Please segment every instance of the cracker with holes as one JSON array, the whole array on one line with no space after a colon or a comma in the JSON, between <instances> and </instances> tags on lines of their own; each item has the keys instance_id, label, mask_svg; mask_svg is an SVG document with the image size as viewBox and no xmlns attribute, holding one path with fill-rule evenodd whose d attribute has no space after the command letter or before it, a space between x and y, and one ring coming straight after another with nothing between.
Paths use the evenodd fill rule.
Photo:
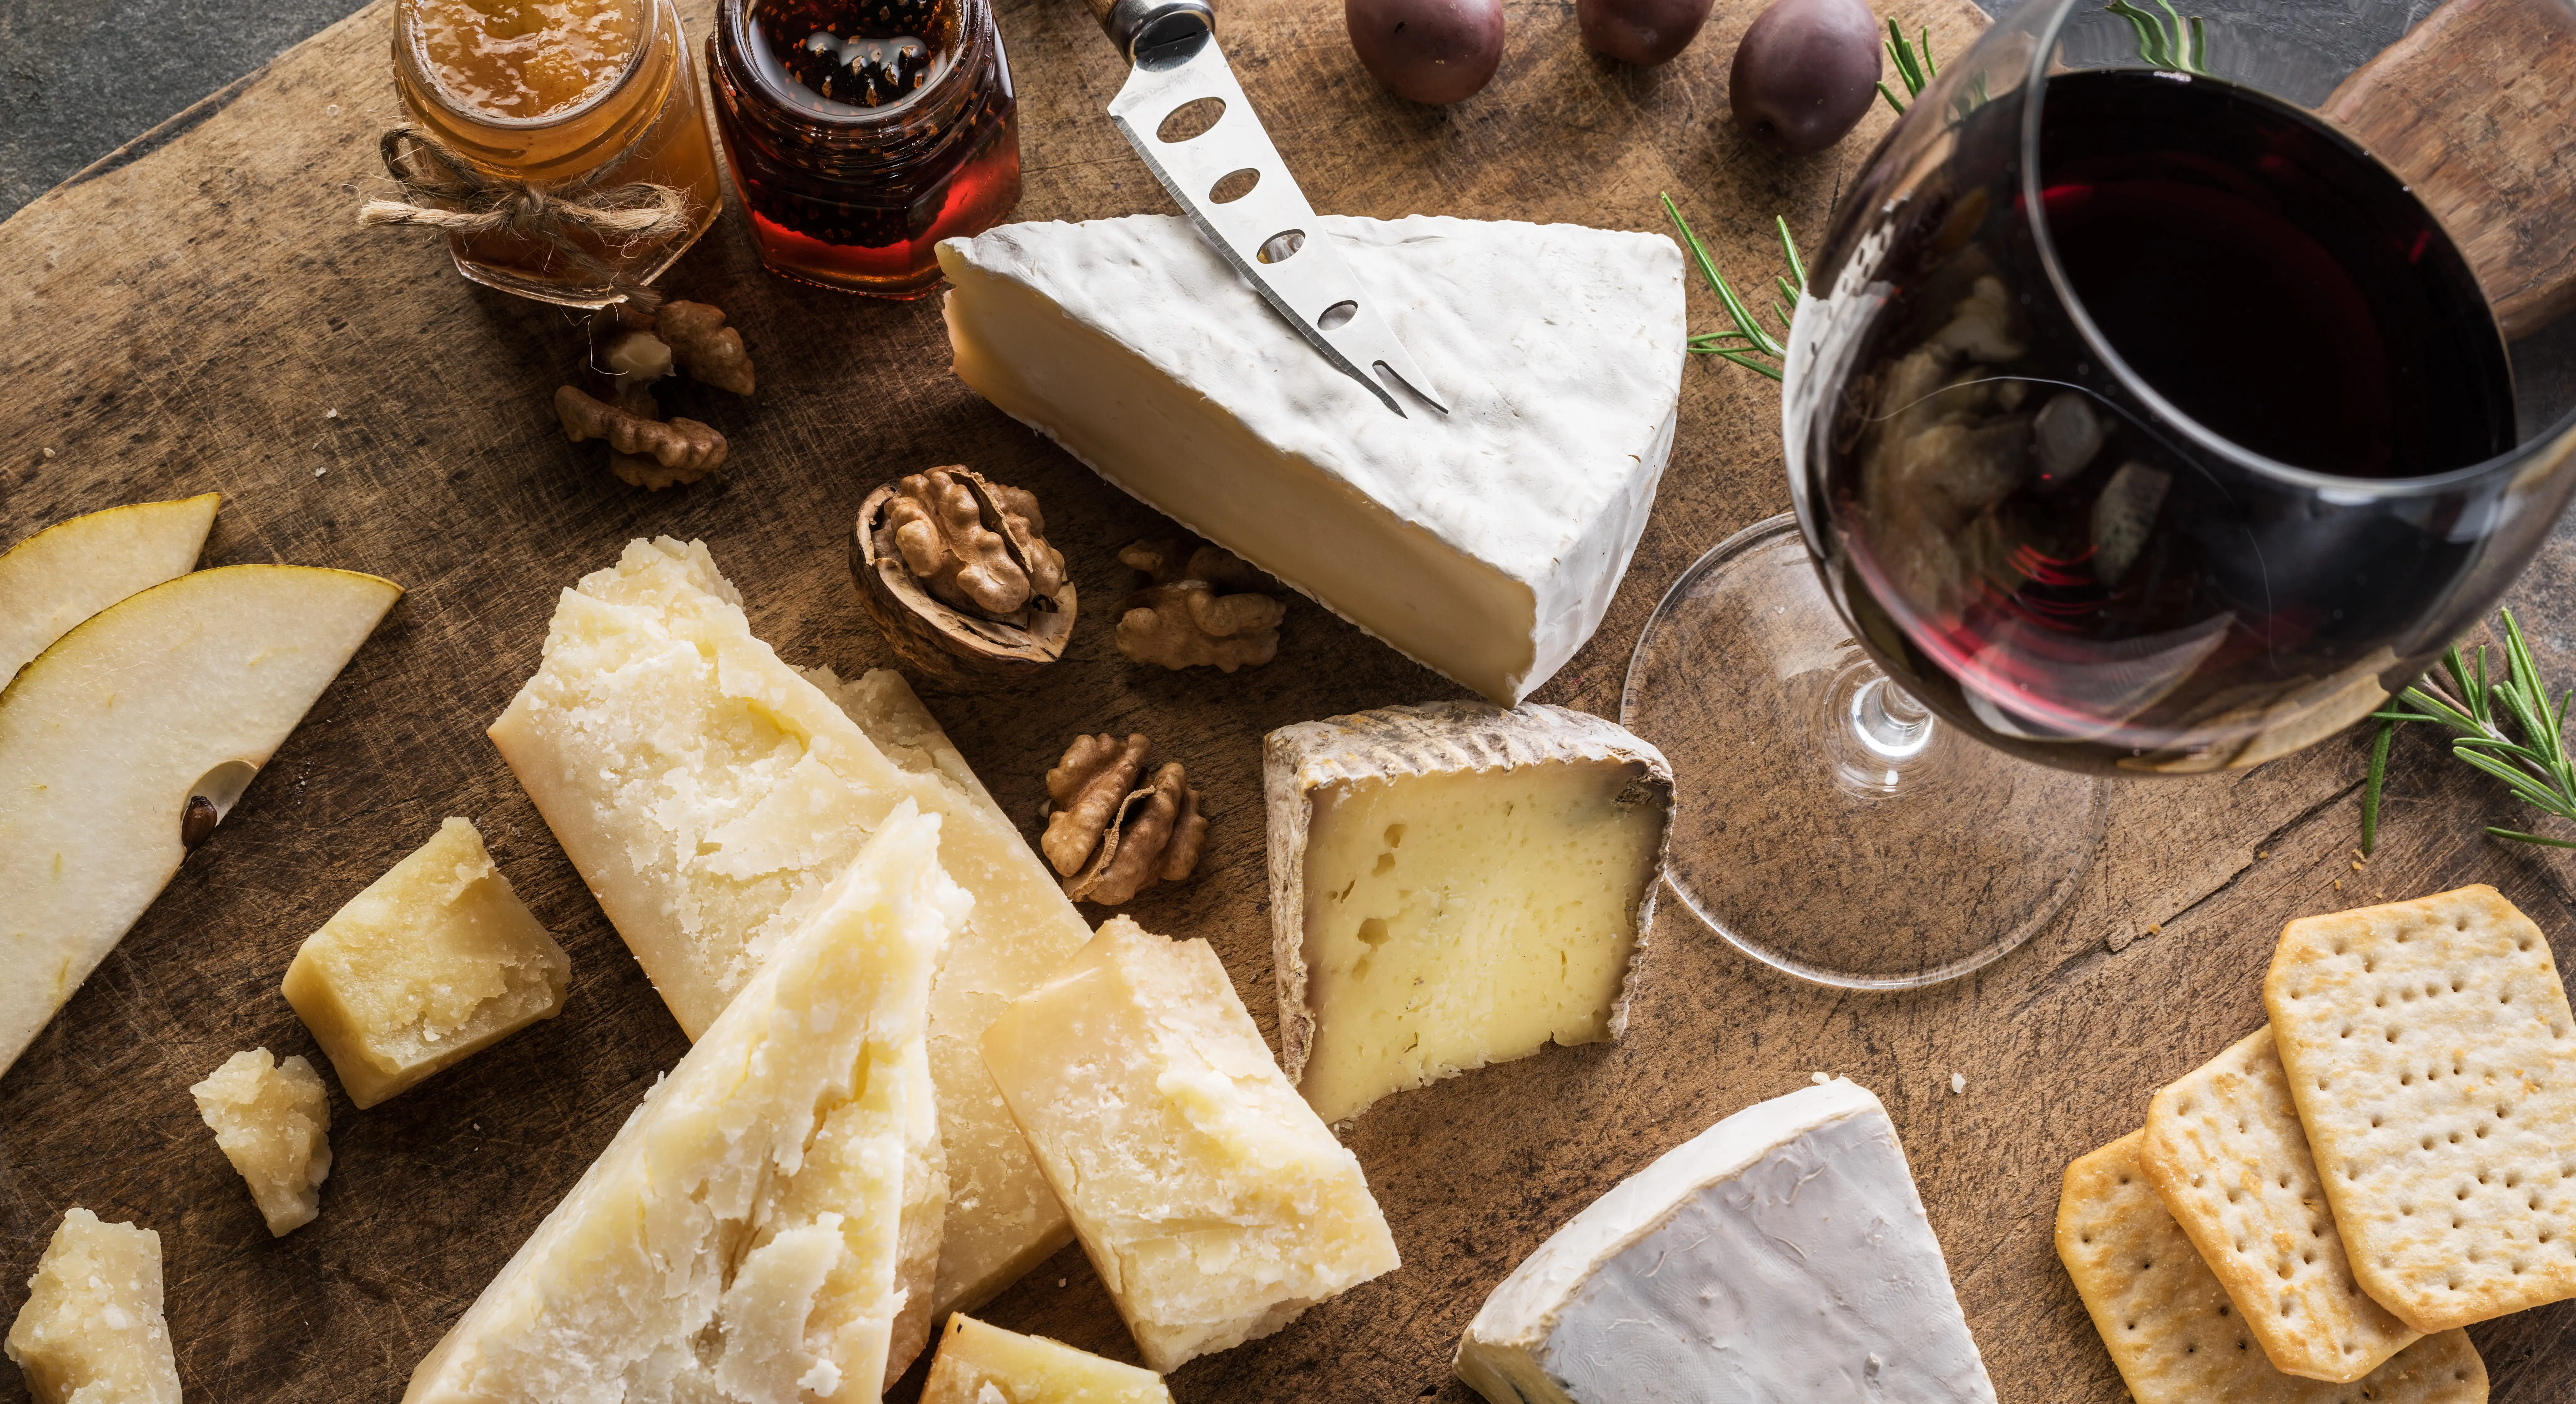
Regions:
<instances>
[{"instance_id":1,"label":"cracker with holes","mask_svg":"<svg viewBox=\"0 0 2576 1404\"><path fill-rule=\"evenodd\" d=\"M2281 1060L2356 1279L2365 1292L2414 1329L2437 1332L2576 1295L2576 1021L2542 931L2490 887L2474 886L2421 899L2294 921L2285 930L2265 984L2265 1001Z\"/></svg>"},{"instance_id":2,"label":"cracker with holes","mask_svg":"<svg viewBox=\"0 0 2576 1404\"><path fill-rule=\"evenodd\" d=\"M2146 1133L2140 1130L2073 1162L2066 1172L2056 1228L2056 1247L2135 1404L2349 1404L2358 1397L2379 1404L2482 1404L2488 1397L2488 1373L2464 1331L2453 1330L2419 1340L2352 1385L2289 1376L2274 1369L2225 1290L2155 1191L2139 1159Z\"/></svg>"},{"instance_id":3,"label":"cracker with holes","mask_svg":"<svg viewBox=\"0 0 2576 1404\"><path fill-rule=\"evenodd\" d=\"M2138 1158L2153 1187L2233 1302L2240 1317L2274 1367L2287 1374L2334 1382L2356 1381L2422 1336L2363 1293L2352 1273L2268 1027L2257 1031L2154 1096Z\"/></svg>"}]
</instances>

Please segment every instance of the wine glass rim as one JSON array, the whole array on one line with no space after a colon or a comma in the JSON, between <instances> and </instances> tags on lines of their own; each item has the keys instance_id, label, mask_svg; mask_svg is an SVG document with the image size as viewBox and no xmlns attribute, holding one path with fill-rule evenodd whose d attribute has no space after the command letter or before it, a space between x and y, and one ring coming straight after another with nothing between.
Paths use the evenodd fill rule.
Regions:
<instances>
[{"instance_id":1,"label":"wine glass rim","mask_svg":"<svg viewBox=\"0 0 2576 1404\"><path fill-rule=\"evenodd\" d=\"M2056 14L2039 30L2025 78L2019 142L2021 195L2043 272L2081 339L2124 390L2205 451L2215 453L2246 469L2312 491L2369 499L2401 498L2454 491L2485 476L2519 473L2533 456L2576 436L2576 410L2491 458L2434 474L2405 477L2349 476L2295 466L2256 452L2215 431L2161 394L2123 358L2093 319L2061 263L2046 213L2040 164L2040 135L2048 77L2063 32L2078 12L2082 0L2055 0ZM2181 82L2209 81L2244 86L2197 73L2140 67ZM2331 124L2319 123L2325 132L2368 158L2367 150Z\"/></svg>"}]
</instances>

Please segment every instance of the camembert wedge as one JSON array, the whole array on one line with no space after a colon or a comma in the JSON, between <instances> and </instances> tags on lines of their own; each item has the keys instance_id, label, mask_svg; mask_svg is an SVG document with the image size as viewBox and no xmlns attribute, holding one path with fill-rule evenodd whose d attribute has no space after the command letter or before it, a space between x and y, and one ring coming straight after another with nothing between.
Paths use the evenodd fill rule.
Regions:
<instances>
[{"instance_id":1,"label":"camembert wedge","mask_svg":"<svg viewBox=\"0 0 2576 1404\"><path fill-rule=\"evenodd\" d=\"M545 644L544 662L488 733L685 1031L700 1036L780 941L797 928L870 833L903 801L942 816L939 862L976 899L972 918L949 945L931 1001L930 1054L952 1192L936 1309L971 1310L1070 1239L1070 1229L983 1068L976 1041L1007 1001L1041 982L1091 935L1055 880L898 675L879 671L845 684L826 671L800 674L751 633L739 596L700 543L634 541L616 563L563 592Z\"/></svg>"},{"instance_id":2,"label":"camembert wedge","mask_svg":"<svg viewBox=\"0 0 2576 1404\"><path fill-rule=\"evenodd\" d=\"M1165 1373L1196 1357L1277 1332L1314 1304L1398 1267L1397 1250L1355 1157L1289 1086L1207 941L1167 941L1120 915L1046 984L1015 1001L983 1037L987 1063L1148 1365Z\"/></svg>"},{"instance_id":3,"label":"camembert wedge","mask_svg":"<svg viewBox=\"0 0 2576 1404\"><path fill-rule=\"evenodd\" d=\"M802 926L787 937L415 1372L405 1404L611 1404L800 1404L813 1399L872 1399L924 1345L944 1192L924 1047L930 984L941 948L963 924L971 899L945 875L937 858L939 820L901 804L866 847L816 898Z\"/></svg>"},{"instance_id":4,"label":"camembert wedge","mask_svg":"<svg viewBox=\"0 0 2576 1404\"><path fill-rule=\"evenodd\" d=\"M1401 417L1315 352L1180 217L1146 215L1081 223L1016 223L937 248L952 287L944 306L957 375L1001 409L1046 434L1113 483L1308 595L1393 647L1502 705L1515 704L1548 679L1596 629L1633 554L1672 443L1686 339L1681 257L1668 237L1576 227L1419 216L1392 221L1324 216L1308 234L1331 242L1451 407L1444 416L1415 401Z\"/></svg>"},{"instance_id":5,"label":"camembert wedge","mask_svg":"<svg viewBox=\"0 0 2576 1404\"><path fill-rule=\"evenodd\" d=\"M1855 1084L1838 1079L1748 1107L1664 1155L1569 1220L1495 1289L1468 1327L1455 1360L1458 1376L1494 1404L1631 1404L1644 1400L1885 1401L1889 1404L1994 1404L1995 1398L1891 1123L1877 1098Z\"/></svg>"},{"instance_id":6,"label":"camembert wedge","mask_svg":"<svg viewBox=\"0 0 2576 1404\"><path fill-rule=\"evenodd\" d=\"M1324 1120L1339 1121L1385 1095L1545 1047L1613 1039L1624 1029L1629 986L1649 929L1674 801L1671 772L1661 752L1610 721L1563 708L1446 702L1389 708L1279 729L1264 740L1271 907L1285 1069Z\"/></svg>"}]
</instances>

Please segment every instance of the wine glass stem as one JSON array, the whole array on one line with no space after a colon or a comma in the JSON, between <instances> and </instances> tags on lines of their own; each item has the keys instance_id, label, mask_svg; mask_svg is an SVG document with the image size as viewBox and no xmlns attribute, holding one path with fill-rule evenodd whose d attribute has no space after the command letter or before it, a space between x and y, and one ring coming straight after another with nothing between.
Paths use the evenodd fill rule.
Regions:
<instances>
[{"instance_id":1,"label":"wine glass stem","mask_svg":"<svg viewBox=\"0 0 2576 1404\"><path fill-rule=\"evenodd\" d=\"M1872 753L1897 766L1921 754L1931 742L1935 722L1930 712L1874 666L1870 677L1853 690L1848 708L1848 720L1861 744Z\"/></svg>"}]
</instances>

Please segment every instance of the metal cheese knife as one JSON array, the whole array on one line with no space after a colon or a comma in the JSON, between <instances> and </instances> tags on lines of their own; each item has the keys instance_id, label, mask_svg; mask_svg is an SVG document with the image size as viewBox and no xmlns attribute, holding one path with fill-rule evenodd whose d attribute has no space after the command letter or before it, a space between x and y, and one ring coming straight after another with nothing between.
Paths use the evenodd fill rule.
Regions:
<instances>
[{"instance_id":1,"label":"metal cheese knife","mask_svg":"<svg viewBox=\"0 0 2576 1404\"><path fill-rule=\"evenodd\" d=\"M1107 109L1112 120L1202 234L1270 304L1337 367L1358 380L1399 416L1406 412L1383 377L1391 377L1444 415L1447 407L1316 223L1314 211L1281 159L1215 41L1209 0L1085 0L1113 43L1132 65L1128 80ZM1182 140L1166 141L1159 134L1168 119L1206 98L1223 105L1213 124ZM1215 192L1241 190L1248 173L1250 189L1221 202Z\"/></svg>"}]
</instances>

